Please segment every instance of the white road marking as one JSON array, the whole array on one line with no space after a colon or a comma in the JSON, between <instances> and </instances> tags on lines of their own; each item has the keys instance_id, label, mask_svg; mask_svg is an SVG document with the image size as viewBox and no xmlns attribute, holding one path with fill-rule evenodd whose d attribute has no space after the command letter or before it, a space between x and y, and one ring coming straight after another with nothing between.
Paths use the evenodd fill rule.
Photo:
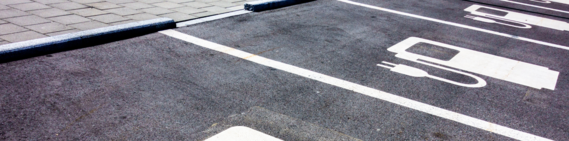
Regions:
<instances>
[{"instance_id":1,"label":"white road marking","mask_svg":"<svg viewBox=\"0 0 569 141\"><path fill-rule=\"evenodd\" d=\"M499 24L516 28L527 29L533 28L532 27L532 26L527 24L515 21L504 19L502 18L498 19L494 19L491 17L486 17L488 18L474 16L470 15L466 15L465 18L469 18L474 20L488 23L492 23ZM516 23L514 24L506 23L502 22L498 22L501 20L502 21L512 22L510 23ZM520 25L515 25L515 24L519 24Z\"/></svg>"},{"instance_id":2,"label":"white road marking","mask_svg":"<svg viewBox=\"0 0 569 141\"><path fill-rule=\"evenodd\" d=\"M318 81L338 87L353 91L361 94L389 102L395 104L406 107L429 114L450 120L470 126L481 129L518 140L537 141L551 141L549 139L534 135L496 124L458 113L423 103L403 97L378 90L358 84L336 78L323 74L298 67L259 56L229 47L205 40L172 30L165 30L159 32L171 37L175 38L203 47L230 55L262 65L270 67Z\"/></svg>"},{"instance_id":3,"label":"white road marking","mask_svg":"<svg viewBox=\"0 0 569 141\"><path fill-rule=\"evenodd\" d=\"M274 137L258 131L244 126L236 126L225 130L220 133L213 136L203 141L284 141L282 140Z\"/></svg>"},{"instance_id":4,"label":"white road marking","mask_svg":"<svg viewBox=\"0 0 569 141\"><path fill-rule=\"evenodd\" d=\"M406 13L379 7L361 3L351 1L347 0L338 0L338 1L350 4L364 7L368 8L382 11L401 15L417 18L421 19L440 23L458 27L474 30L487 33L515 39L534 43L538 44L557 48L567 50L569 50L569 47L561 45L550 43L545 42L527 38L499 32L483 29L471 26L455 23L441 20L423 16Z\"/></svg>"},{"instance_id":5,"label":"white road marking","mask_svg":"<svg viewBox=\"0 0 569 141\"><path fill-rule=\"evenodd\" d=\"M466 11L471 13L471 14L487 18L495 19L518 23L524 23L543 27L562 31L568 31L569 29L569 23L561 21L535 16L519 13L501 9L490 7L478 5L473 5L463 10ZM481 11L477 11L481 9L490 10L496 12L503 13L506 15L499 15Z\"/></svg>"},{"instance_id":6,"label":"white road marking","mask_svg":"<svg viewBox=\"0 0 569 141\"><path fill-rule=\"evenodd\" d=\"M477 84L466 84L450 80L436 76L428 74L426 71L413 67L402 64L395 64L388 62L383 61L382 63L388 64L389 66L381 64L377 64L377 66L383 67L391 70L391 71L403 74L414 77L426 77L444 82L460 86L474 88L483 87L487 84L485 80L477 76L467 73L459 71L456 70L434 65L434 67L460 74L467 76L468 76L477 80Z\"/></svg>"},{"instance_id":7,"label":"white road marking","mask_svg":"<svg viewBox=\"0 0 569 141\"><path fill-rule=\"evenodd\" d=\"M569 11L566 11L557 9L551 8L540 6L530 4L519 2L508 0L501 0L501 1L517 4L527 6L538 8L549 10L558 12L567 13L569 14ZM567 2L566 4L568 4Z\"/></svg>"},{"instance_id":8,"label":"white road marking","mask_svg":"<svg viewBox=\"0 0 569 141\"><path fill-rule=\"evenodd\" d=\"M545 88L552 90L554 90L558 79L559 72L550 70L546 67L536 65L516 60L506 58L455 46L438 42L415 37L410 37L387 49L389 51L396 53L396 57L423 64L435 67L441 65L450 67L475 73L492 77L498 79L526 86L538 89ZM460 52L454 56L450 60L446 61L433 58L405 51L409 48L418 43L427 43L433 45L458 51ZM428 62L419 61L421 60L424 60Z\"/></svg>"},{"instance_id":9,"label":"white road marking","mask_svg":"<svg viewBox=\"0 0 569 141\"><path fill-rule=\"evenodd\" d=\"M532 1L536 2L545 1L550 3L553 2L565 4L568 4L569 6L569 1L567 0L529 0Z\"/></svg>"}]
</instances>

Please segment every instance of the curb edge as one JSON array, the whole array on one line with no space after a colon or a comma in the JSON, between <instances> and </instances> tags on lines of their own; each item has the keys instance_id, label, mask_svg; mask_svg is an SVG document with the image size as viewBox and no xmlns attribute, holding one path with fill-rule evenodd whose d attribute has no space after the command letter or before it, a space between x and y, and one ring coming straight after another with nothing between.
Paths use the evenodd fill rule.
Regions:
<instances>
[{"instance_id":1,"label":"curb edge","mask_svg":"<svg viewBox=\"0 0 569 141\"><path fill-rule=\"evenodd\" d=\"M118 25L100 28L82 31L49 37L1 45L0 46L0 63L23 59L58 52L75 49L101 44L132 37L139 36L158 31L167 29L176 28L176 24L173 19L167 18L158 18L149 20L141 21Z\"/></svg>"},{"instance_id":2,"label":"curb edge","mask_svg":"<svg viewBox=\"0 0 569 141\"><path fill-rule=\"evenodd\" d=\"M274 9L288 6L306 2L312 1L314 0L260 0L258 1L248 2L244 4L244 9L255 12Z\"/></svg>"}]
</instances>

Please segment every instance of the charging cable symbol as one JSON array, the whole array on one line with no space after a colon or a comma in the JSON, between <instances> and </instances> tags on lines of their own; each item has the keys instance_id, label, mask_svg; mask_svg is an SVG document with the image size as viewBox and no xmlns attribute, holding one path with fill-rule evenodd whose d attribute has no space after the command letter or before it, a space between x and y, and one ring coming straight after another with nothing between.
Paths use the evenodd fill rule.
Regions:
<instances>
[{"instance_id":1,"label":"charging cable symbol","mask_svg":"<svg viewBox=\"0 0 569 141\"><path fill-rule=\"evenodd\" d=\"M536 5L523 2L516 1L512 0L501 0L501 1L515 4L527 6L537 8L554 11L564 13L569 13L569 11L552 8ZM528 0L530 1L545 4L558 4L558 3L562 4L569 5L569 1L565 0ZM554 2L556 3L551 3Z\"/></svg>"},{"instance_id":2,"label":"charging cable symbol","mask_svg":"<svg viewBox=\"0 0 569 141\"><path fill-rule=\"evenodd\" d=\"M477 80L477 84L466 84L431 75L424 70L401 64L396 64L383 61L384 64L378 64L378 66L386 68L392 71L414 77L425 77L464 87L484 87L487 81L473 74L478 74L538 89L544 88L554 90L559 76L559 72L551 70L549 68L520 61L468 49L447 44L420 38L414 37L410 37L387 49L388 51L396 53L395 57L444 70L463 75L468 76ZM454 54L450 59L439 58L425 54L410 52L413 46L424 48L430 51L449 53Z\"/></svg>"},{"instance_id":3,"label":"charging cable symbol","mask_svg":"<svg viewBox=\"0 0 569 141\"><path fill-rule=\"evenodd\" d=\"M437 80L456 85L466 87L477 88L486 86L486 81L481 78L474 75L470 74L439 66L439 67L436 68L441 68L445 70L464 75L471 77L479 81L475 84L466 84L450 80L436 76L428 74L426 71L413 67L402 64L396 64L384 61L381 62L387 65L379 64L376 65L382 67L392 70L391 71L414 77L425 77ZM390 64L392 66L386 66Z\"/></svg>"},{"instance_id":4,"label":"charging cable symbol","mask_svg":"<svg viewBox=\"0 0 569 141\"><path fill-rule=\"evenodd\" d=\"M463 10L470 13L470 15L466 15L465 18L469 18L477 21L489 23L493 23L512 27L526 29L532 28L532 26L542 27L556 30L565 31L569 31L569 23L563 21L541 17L520 13L501 9L484 6L478 5L473 5ZM506 2L512 2L511 0Z\"/></svg>"},{"instance_id":5,"label":"charging cable symbol","mask_svg":"<svg viewBox=\"0 0 569 141\"><path fill-rule=\"evenodd\" d=\"M466 15L465 18L469 18L474 20L489 23L493 23L508 26L518 28L527 29L532 28L532 26L524 23L518 22L511 20L509 20L501 18L491 16L483 17L474 16L470 15ZM511 24L497 21L495 20L500 20L512 23L516 23L514 24ZM520 24L518 25L514 25L517 24Z\"/></svg>"}]
</instances>

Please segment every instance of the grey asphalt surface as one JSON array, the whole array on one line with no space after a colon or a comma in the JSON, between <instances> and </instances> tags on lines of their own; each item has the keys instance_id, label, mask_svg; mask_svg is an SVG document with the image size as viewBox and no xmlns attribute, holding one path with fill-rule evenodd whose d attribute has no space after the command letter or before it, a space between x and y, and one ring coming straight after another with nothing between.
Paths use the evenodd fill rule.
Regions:
<instances>
[{"instance_id":1,"label":"grey asphalt surface","mask_svg":"<svg viewBox=\"0 0 569 141\"><path fill-rule=\"evenodd\" d=\"M427 114L340 88L217 52L158 33L140 37L74 50L0 64L0 140L202 140L222 130L218 125L247 125L264 133L286 140L318 140L297 134L303 133L315 136L332 136L332 140L349 139L358 140L513 140L507 137ZM251 13L176 29L184 33L271 59L331 76L501 125L554 140L569 140L569 62L567 58L569 51L514 39L447 25L329 0L323 0L257 13ZM375 65L385 61L417 67L437 76L465 83L475 83L472 78L398 58L386 49L410 37L418 37L546 67L560 73L555 90L537 89L482 75L476 75L487 81L486 87L472 88L458 86L432 79L411 77ZM529 29L519 29L475 21L463 17L467 14L463 9L475 3L455 0L394 0L384 1L354 0L362 3L543 41L568 46L568 32L536 27Z\"/></svg>"}]
</instances>

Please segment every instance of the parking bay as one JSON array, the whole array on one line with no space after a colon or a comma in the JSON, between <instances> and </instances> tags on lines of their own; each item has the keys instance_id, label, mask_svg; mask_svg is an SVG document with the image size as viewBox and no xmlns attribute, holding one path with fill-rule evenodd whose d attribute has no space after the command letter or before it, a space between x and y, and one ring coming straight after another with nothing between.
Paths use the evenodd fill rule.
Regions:
<instances>
[{"instance_id":1,"label":"parking bay","mask_svg":"<svg viewBox=\"0 0 569 141\"><path fill-rule=\"evenodd\" d=\"M259 13L253 13L176 29L176 31L294 66L403 97L423 103L554 140L567 140L567 115L566 108L568 81L565 62L566 50L455 26L363 7L338 1L320 1ZM37 87L14 87L25 83L5 84L8 89L18 92L23 90L66 95L73 101L83 101L83 105L74 108L90 110L98 106L92 118L82 119L81 124L110 124L101 119L114 117L100 113L124 113L126 117L136 117L115 125L126 130L121 130L98 126L105 132L130 133L127 129L142 125L146 127L134 134L151 133L150 128L161 129L158 133L172 133L174 129L195 133L230 115L242 112L251 107L258 106L364 140L383 140L439 138L462 140L508 140L509 138L377 99L270 67L254 63L161 34L157 33L141 37L88 48L55 54L51 57L40 57L3 64L3 73L11 74L10 79L16 79L17 74L29 74L38 70L25 67L46 65L47 70L38 73L53 77L27 77L23 78L35 83L61 81L63 89L52 89ZM554 86L537 86L521 80L489 74L482 69L469 68L459 63L444 63L465 53L476 59L490 58L504 63L497 66L485 66L500 72L499 66L523 63L532 64L525 68L547 68L544 72L551 74L558 72ZM562 42L553 39L539 40L538 37L561 33L547 29L514 30L506 26L483 24L449 12L446 21L457 22L484 29L498 28L506 33L515 34L532 32L525 37L565 46ZM384 61L393 64L403 64L440 78L410 76L378 65L388 65ZM444 14L426 10L414 13L406 8L383 7L413 14L429 13ZM483 80L487 84L476 87L467 87L456 84L474 84L481 82L471 75ZM63 133L79 136L80 130L59 130ZM17 99L16 93L8 93L4 100ZM387 50L397 45L411 48L404 50ZM413 55L406 52L422 55L421 60L413 60ZM96 71L100 76L82 74L82 72ZM442 62L424 61L429 58L443 60ZM177 132L173 135L191 138L183 133ZM286 139L288 138L271 132L267 134ZM82 127L76 124L58 129ZM408 7L416 6L422 3L406 3ZM461 3L452 6L465 7L470 5ZM377 3L367 3L376 6L384 6ZM73 97L77 92L86 94ZM19 104L7 102L11 107ZM163 129L165 123L171 129ZM156 124L145 125L142 121ZM549 79L543 81L549 83L554 80ZM65 119L57 122L68 123ZM83 115L79 112L70 115Z\"/></svg>"}]
</instances>

